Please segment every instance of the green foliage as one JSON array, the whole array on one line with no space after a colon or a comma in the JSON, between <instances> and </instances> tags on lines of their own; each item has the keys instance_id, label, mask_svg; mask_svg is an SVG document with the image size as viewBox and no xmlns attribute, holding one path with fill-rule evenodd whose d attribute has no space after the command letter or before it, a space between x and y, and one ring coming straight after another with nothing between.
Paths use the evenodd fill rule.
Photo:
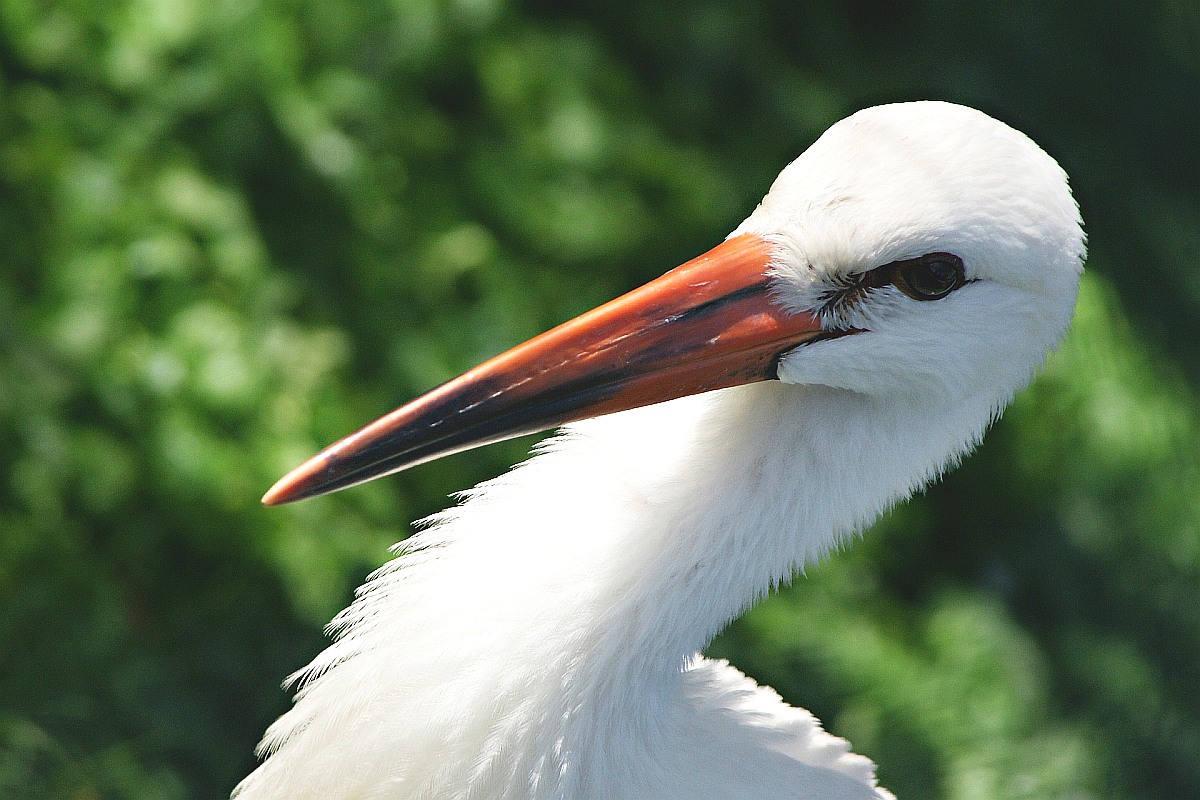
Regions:
<instances>
[{"instance_id":1,"label":"green foliage","mask_svg":"<svg viewBox=\"0 0 1200 800\"><path fill-rule=\"evenodd\" d=\"M1074 332L1033 389L1020 397L979 453L925 496L891 515L851 549L740 620L713 648L815 712L879 763L881 780L904 798L1174 798L1200 795L1200 350L1194 346L1200 309L1200 164L1192 151L1200 136L1200 12L1192 5L1024 3L968 6L937 0L887 4L698 3L682 14L668 4L536 3L517 8L498 0L238 0L0 0L0 756L0 797L179 798L223 796L252 765L252 744L287 701L277 682L321 648L321 627L411 521L522 456L528 441L494 447L324 499L266 512L256 504L260 492L292 464L406 398L716 243L752 207L778 169L838 117L872 103L932 96L974 104L1028 131L1071 173L1091 234L1091 259Z\"/></svg>"}]
</instances>

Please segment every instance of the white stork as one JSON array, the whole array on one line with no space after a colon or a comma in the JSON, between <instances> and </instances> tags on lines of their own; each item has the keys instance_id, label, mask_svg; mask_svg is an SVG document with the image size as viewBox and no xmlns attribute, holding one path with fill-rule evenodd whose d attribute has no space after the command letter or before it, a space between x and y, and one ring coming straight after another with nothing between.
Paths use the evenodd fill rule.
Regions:
<instances>
[{"instance_id":1,"label":"white stork","mask_svg":"<svg viewBox=\"0 0 1200 800\"><path fill-rule=\"evenodd\" d=\"M336 641L289 680L298 687L294 707L269 728L259 748L266 761L233 792L239 800L320 798L524 800L887 798L868 759L728 664L699 654L722 628L775 586L829 551L961 459L1061 338L1072 314L1086 247L1079 214L1061 167L1027 137L978 111L938 101L872 107L839 122L782 172L761 204L721 245L645 286L501 355L329 447L280 481L263 499L269 506L342 488L465 448L559 425L566 427L522 466L477 487L406 541L329 626Z\"/></svg>"}]
</instances>

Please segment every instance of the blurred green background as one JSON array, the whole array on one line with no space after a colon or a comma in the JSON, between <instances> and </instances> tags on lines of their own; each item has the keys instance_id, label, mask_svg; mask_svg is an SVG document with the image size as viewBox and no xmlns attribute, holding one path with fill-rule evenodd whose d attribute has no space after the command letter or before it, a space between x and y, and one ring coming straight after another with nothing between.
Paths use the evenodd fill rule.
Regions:
<instances>
[{"instance_id":1,"label":"blurred green background","mask_svg":"<svg viewBox=\"0 0 1200 800\"><path fill-rule=\"evenodd\" d=\"M0 798L214 798L252 769L255 740L289 701L278 683L322 648L322 626L412 521L523 456L528 439L462 455L325 499L264 511L257 498L275 478L323 445L470 365L655 275L716 243L753 207L779 169L839 117L874 103L931 97L972 104L1027 132L1068 169L1088 226L1091 252L1074 331L1033 388L1021 395L976 456L925 495L891 514L858 544L740 620L712 648L820 717L879 763L879 779L903 798L1183 798L1200 796L1200 269L1200 5L1192 1L964 4L947 0L658 4L484 0L0 0Z\"/></svg>"}]
</instances>

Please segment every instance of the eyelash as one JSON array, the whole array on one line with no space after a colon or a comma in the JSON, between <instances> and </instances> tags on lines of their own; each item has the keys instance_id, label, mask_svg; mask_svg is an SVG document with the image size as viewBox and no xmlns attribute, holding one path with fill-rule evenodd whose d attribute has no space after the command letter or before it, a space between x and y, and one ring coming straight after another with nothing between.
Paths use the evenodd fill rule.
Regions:
<instances>
[{"instance_id":1,"label":"eyelash","mask_svg":"<svg viewBox=\"0 0 1200 800\"><path fill-rule=\"evenodd\" d=\"M849 309L857 305L876 286L859 280L860 276L842 277L840 276L833 281L833 286L822 293L818 299L822 302L817 309L818 316L822 319L836 319Z\"/></svg>"},{"instance_id":2,"label":"eyelash","mask_svg":"<svg viewBox=\"0 0 1200 800\"><path fill-rule=\"evenodd\" d=\"M872 290L889 286L895 286L906 295L921 301L940 299L969 282L963 275L963 262L959 257L950 253L934 252L914 258L889 263L860 274L849 276L839 276L834 279L834 286L821 294L819 298L821 303L817 310L819 317L836 319L862 301ZM949 263L957 274L957 280L943 293L935 297L923 297L913 291L903 273L911 268L930 264L936 261Z\"/></svg>"}]
</instances>

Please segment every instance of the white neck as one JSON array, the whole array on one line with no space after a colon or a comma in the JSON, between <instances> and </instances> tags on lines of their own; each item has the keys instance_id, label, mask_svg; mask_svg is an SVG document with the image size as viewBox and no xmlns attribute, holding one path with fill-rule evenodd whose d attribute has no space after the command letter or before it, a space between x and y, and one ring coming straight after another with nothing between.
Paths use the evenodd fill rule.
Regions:
<instances>
[{"instance_id":1,"label":"white neck","mask_svg":"<svg viewBox=\"0 0 1200 800\"><path fill-rule=\"evenodd\" d=\"M642 752L621 763L621 744L635 736L670 753L710 746L691 741L698 723L687 724L687 742L669 729L685 705L684 667L727 623L797 568L818 558L934 475L976 437L991 415L981 407L973 430L942 430L922 424L920 409L833 389L768 382L576 424L533 460L481 488L406 545L407 554L379 572L360 599L336 621L346 633L307 669L321 675L268 734L268 742L287 744L258 771L269 772L275 762L312 763L319 774L297 780L297 788L325 792L315 761L338 757L338 742L366 766L365 790L374 757L380 773L405 772L406 797L456 782L488 786L486 796L568 797L647 760ZM447 748L457 749L458 773L447 775ZM528 790L529 774L539 775L544 792ZM331 726L323 715L332 706L344 717ZM580 755L609 753L606 761ZM444 765L433 775L424 763Z\"/></svg>"},{"instance_id":2,"label":"white neck","mask_svg":"<svg viewBox=\"0 0 1200 800\"><path fill-rule=\"evenodd\" d=\"M527 482L543 492L522 508L525 526L546 525L548 536L576 539L563 553L571 563L553 563L545 556L546 541L523 568L574 577L580 598L598 604L581 624L618 643L616 663L602 666L608 672L641 666L666 673L677 671L682 661L705 647L727 623L804 565L814 562L934 476L976 438L990 417L990 407L980 407L973 430L932 430L917 407L833 389L766 382L592 421L577 427L544 458L546 472ZM524 483L518 471L513 486Z\"/></svg>"}]
</instances>

